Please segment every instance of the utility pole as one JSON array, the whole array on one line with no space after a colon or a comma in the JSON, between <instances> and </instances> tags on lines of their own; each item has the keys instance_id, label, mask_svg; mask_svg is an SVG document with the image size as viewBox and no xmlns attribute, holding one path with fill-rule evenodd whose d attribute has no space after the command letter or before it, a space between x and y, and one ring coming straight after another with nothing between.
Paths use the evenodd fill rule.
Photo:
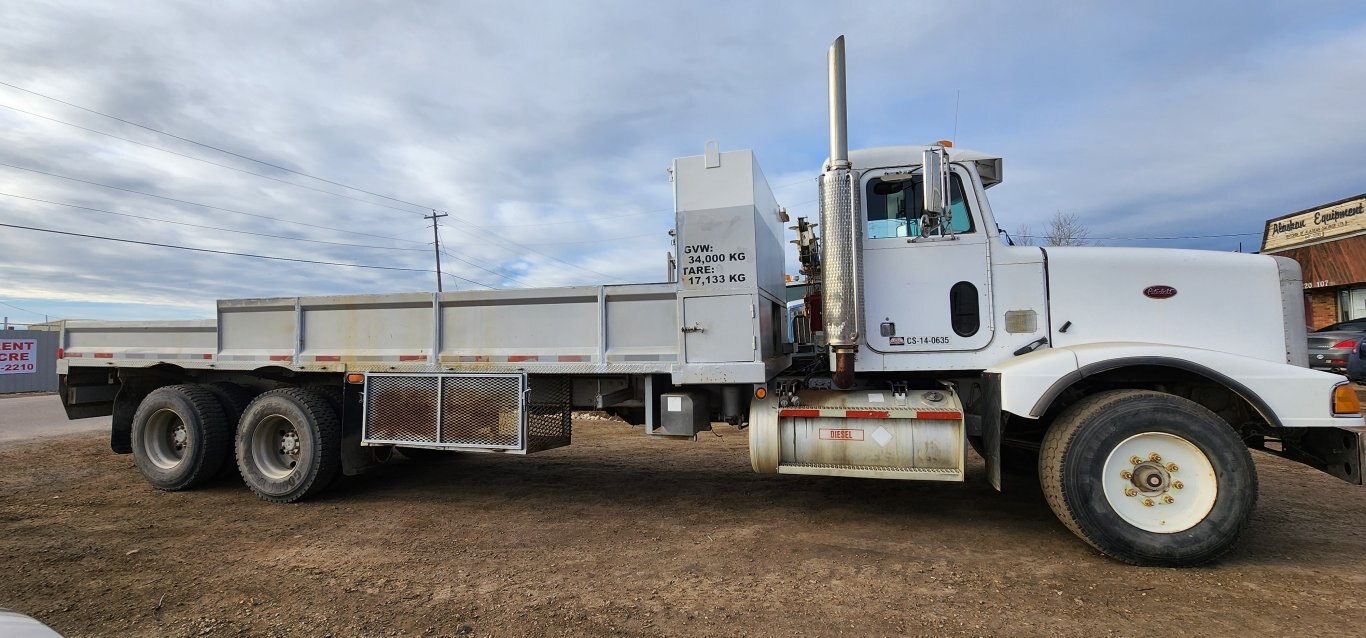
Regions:
<instances>
[{"instance_id":1,"label":"utility pole","mask_svg":"<svg viewBox=\"0 0 1366 638\"><path fill-rule=\"evenodd\" d=\"M423 218L432 220L432 224L434 237L434 248L436 263L437 291L442 292L441 262L440 257L440 240L438 230L438 218L450 216L446 213L439 213L436 210L432 210L432 214Z\"/></svg>"}]
</instances>

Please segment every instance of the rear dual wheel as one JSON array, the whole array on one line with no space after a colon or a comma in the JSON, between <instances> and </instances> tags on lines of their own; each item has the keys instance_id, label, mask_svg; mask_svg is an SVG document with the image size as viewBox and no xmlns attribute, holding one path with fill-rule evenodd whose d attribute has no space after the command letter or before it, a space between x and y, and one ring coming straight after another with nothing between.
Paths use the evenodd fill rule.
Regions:
<instances>
[{"instance_id":1,"label":"rear dual wheel","mask_svg":"<svg viewBox=\"0 0 1366 638\"><path fill-rule=\"evenodd\" d=\"M238 469L249 488L264 500L279 503L293 502L320 493L340 475L342 434L340 420L330 402L320 394L300 388L284 388L263 393L254 399L243 414L237 428L236 447Z\"/></svg>"},{"instance_id":2,"label":"rear dual wheel","mask_svg":"<svg viewBox=\"0 0 1366 638\"><path fill-rule=\"evenodd\" d=\"M232 428L228 423L222 406L211 391L197 385L174 385L158 388L147 395L140 403L134 417L131 438L135 464L146 479L156 488L168 491L178 491L196 487L215 477L231 458Z\"/></svg>"},{"instance_id":3,"label":"rear dual wheel","mask_svg":"<svg viewBox=\"0 0 1366 638\"><path fill-rule=\"evenodd\" d=\"M1231 549L1247 526L1257 497L1257 475L1247 448L1228 424L1206 408L1184 398L1152 391L1117 390L1086 397L1060 415L1044 438L1039 465L1041 485L1050 508L1071 531L1103 553L1129 564L1155 566L1190 566L1212 561Z\"/></svg>"}]
</instances>

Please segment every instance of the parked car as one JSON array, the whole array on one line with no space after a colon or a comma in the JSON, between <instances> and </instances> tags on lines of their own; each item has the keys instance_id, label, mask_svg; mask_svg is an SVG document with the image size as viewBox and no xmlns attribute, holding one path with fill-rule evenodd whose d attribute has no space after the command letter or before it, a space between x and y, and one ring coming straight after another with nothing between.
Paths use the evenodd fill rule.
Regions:
<instances>
[{"instance_id":1,"label":"parked car","mask_svg":"<svg viewBox=\"0 0 1366 638\"><path fill-rule=\"evenodd\" d=\"M1340 373L1345 373L1348 369L1349 359L1358 358L1357 352L1366 338L1366 318L1336 323L1308 334L1308 345L1309 361L1311 368Z\"/></svg>"},{"instance_id":2,"label":"parked car","mask_svg":"<svg viewBox=\"0 0 1366 638\"><path fill-rule=\"evenodd\" d=\"M1359 384L1366 385L1366 337L1359 341L1356 351L1349 355L1346 373L1349 379Z\"/></svg>"}]
</instances>

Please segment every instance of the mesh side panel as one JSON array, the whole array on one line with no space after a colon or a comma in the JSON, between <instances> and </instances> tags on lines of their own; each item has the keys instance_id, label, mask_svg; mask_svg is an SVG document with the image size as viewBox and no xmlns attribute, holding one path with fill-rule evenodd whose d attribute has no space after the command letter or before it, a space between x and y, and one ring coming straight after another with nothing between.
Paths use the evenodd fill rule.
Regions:
<instances>
[{"instance_id":1,"label":"mesh side panel","mask_svg":"<svg viewBox=\"0 0 1366 638\"><path fill-rule=\"evenodd\" d=\"M522 448L521 431L521 385L519 377L443 376L442 381L442 430L440 443L488 447Z\"/></svg>"},{"instance_id":2,"label":"mesh side panel","mask_svg":"<svg viewBox=\"0 0 1366 638\"><path fill-rule=\"evenodd\" d=\"M436 417L437 377L372 376L368 378L366 426L365 439L435 443L437 432Z\"/></svg>"},{"instance_id":3,"label":"mesh side panel","mask_svg":"<svg viewBox=\"0 0 1366 638\"><path fill-rule=\"evenodd\" d=\"M569 376L531 376L529 380L530 390L527 411L527 453L570 445L572 432L571 385Z\"/></svg>"}]
</instances>

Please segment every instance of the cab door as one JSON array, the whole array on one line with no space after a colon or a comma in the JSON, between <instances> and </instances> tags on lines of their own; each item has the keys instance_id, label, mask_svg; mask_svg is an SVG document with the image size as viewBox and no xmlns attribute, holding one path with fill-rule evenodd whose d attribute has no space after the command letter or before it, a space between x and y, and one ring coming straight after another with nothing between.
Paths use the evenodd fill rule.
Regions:
<instances>
[{"instance_id":1,"label":"cab door","mask_svg":"<svg viewBox=\"0 0 1366 638\"><path fill-rule=\"evenodd\" d=\"M864 203L864 295L865 339L869 349L886 354L976 350L985 347L992 339L989 242L978 208L973 176L959 166L954 166L950 178L950 217L946 223L934 224L923 216L922 183L918 175L908 179L907 168L870 170L861 175L861 198Z\"/></svg>"}]
</instances>

